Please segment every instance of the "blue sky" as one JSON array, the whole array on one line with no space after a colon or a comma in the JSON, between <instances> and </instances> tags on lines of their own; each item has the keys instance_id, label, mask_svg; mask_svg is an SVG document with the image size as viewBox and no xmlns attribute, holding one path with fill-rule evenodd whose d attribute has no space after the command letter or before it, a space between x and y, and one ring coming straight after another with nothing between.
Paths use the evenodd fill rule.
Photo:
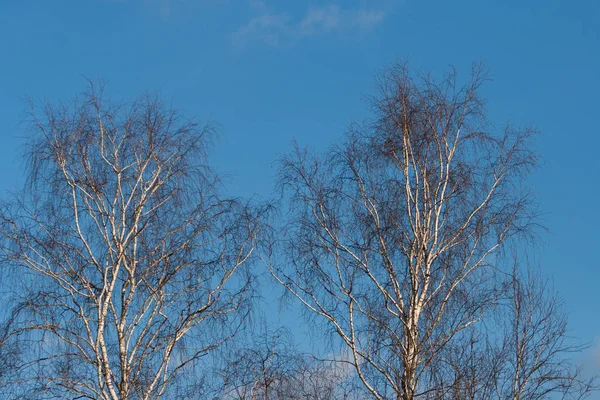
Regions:
<instances>
[{"instance_id":1,"label":"blue sky","mask_svg":"<svg viewBox=\"0 0 600 400\"><path fill-rule=\"evenodd\" d=\"M0 189L10 189L21 182L21 164L18 157L24 133L22 122L26 97L51 100L66 99L86 89L85 77L105 80L110 97L127 99L146 91L157 92L190 117L218 122L223 135L212 157L217 168L230 175L230 188L236 194L266 198L272 193L273 159L290 149L291 139L318 151L340 138L348 124L368 118L367 96L373 93L373 74L398 58L408 59L413 69L443 72L450 65L467 74L472 61L485 61L493 79L484 89L491 119L500 126L507 122L536 127L541 133L537 145L543 163L531 180L550 232L544 235L538 258L542 267L554 280L555 286L565 300L573 335L594 344L585 357L588 365L600 370L600 307L599 214L597 210L600 172L598 111L600 88L600 1L441 1L393 0L351 1L154 0L21 1L0 0L0 166L2 173Z\"/></svg>"}]
</instances>

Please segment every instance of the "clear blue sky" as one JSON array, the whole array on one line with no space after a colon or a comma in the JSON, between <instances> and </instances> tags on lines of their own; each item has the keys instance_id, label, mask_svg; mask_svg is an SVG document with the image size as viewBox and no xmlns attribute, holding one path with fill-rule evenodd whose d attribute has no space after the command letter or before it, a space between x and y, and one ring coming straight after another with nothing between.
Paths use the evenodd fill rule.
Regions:
<instances>
[{"instance_id":1,"label":"clear blue sky","mask_svg":"<svg viewBox=\"0 0 600 400\"><path fill-rule=\"evenodd\" d=\"M539 260L566 301L573 335L594 344L585 357L589 366L600 370L600 261L597 255L600 245L598 204L600 167L600 111L600 2L594 0L566 1L479 0L467 1L375 0L367 1L139 0L32 1L0 0L0 167L2 171L0 189L9 189L21 181L19 157L25 96L53 100L69 98L87 87L83 76L107 81L107 92L114 98L130 98L147 90L156 91L190 116L220 123L223 136L213 159L219 169L231 174L231 189L238 194L266 198L272 191L273 159L290 148L291 139L320 150L340 137L348 124L368 117L364 96L373 93L373 74L399 57L408 59L414 69L442 72L451 64L466 74L473 60L485 61L494 79L485 88L492 120L500 125L507 121L522 125L530 123L542 132L537 145L544 162L532 179L550 233L545 237Z\"/></svg>"}]
</instances>

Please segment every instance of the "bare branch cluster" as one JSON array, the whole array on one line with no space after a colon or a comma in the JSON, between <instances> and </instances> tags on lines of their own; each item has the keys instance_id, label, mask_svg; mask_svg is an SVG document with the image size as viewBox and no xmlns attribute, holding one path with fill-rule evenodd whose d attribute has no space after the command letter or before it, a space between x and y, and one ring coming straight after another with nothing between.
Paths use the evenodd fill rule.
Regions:
<instances>
[{"instance_id":1,"label":"bare branch cluster","mask_svg":"<svg viewBox=\"0 0 600 400\"><path fill-rule=\"evenodd\" d=\"M294 347L291 334L287 330L280 329L273 332L264 332L248 346L237 350L221 371L223 377L224 387L219 398L226 399L254 400L315 399L363 399L362 392L355 385L353 369L337 360L320 360L309 354L301 353Z\"/></svg>"}]
</instances>

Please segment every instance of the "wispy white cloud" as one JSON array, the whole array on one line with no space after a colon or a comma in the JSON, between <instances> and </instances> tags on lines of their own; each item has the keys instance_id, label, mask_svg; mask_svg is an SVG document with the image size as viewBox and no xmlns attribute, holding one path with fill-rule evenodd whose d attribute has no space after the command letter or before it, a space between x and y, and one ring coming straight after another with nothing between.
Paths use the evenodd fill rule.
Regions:
<instances>
[{"instance_id":1,"label":"wispy white cloud","mask_svg":"<svg viewBox=\"0 0 600 400\"><path fill-rule=\"evenodd\" d=\"M264 3L256 2L254 8L258 10L258 14L232 34L232 40L234 44L242 46L251 42L259 41L273 46L307 37L329 34L335 32L366 31L371 29L383 21L385 14L382 10L372 9L344 9L337 5L331 5L320 7L310 7L301 19L294 19L287 13L273 13L268 10Z\"/></svg>"},{"instance_id":2,"label":"wispy white cloud","mask_svg":"<svg viewBox=\"0 0 600 400\"><path fill-rule=\"evenodd\" d=\"M593 370L595 374L599 373L600 369L600 337L595 337L591 346L588 352L589 358L588 356L588 361L589 367Z\"/></svg>"},{"instance_id":3,"label":"wispy white cloud","mask_svg":"<svg viewBox=\"0 0 600 400\"><path fill-rule=\"evenodd\" d=\"M253 18L245 25L239 28L232 36L233 41L237 44L240 45L250 41L259 40L273 46L278 45L281 39L282 33L288 30L289 18L286 14L272 14L266 13Z\"/></svg>"},{"instance_id":4,"label":"wispy white cloud","mask_svg":"<svg viewBox=\"0 0 600 400\"><path fill-rule=\"evenodd\" d=\"M356 13L354 21L356 25L357 25L363 29L369 29L379 24L384 18L384 12L381 10L361 10Z\"/></svg>"}]
</instances>

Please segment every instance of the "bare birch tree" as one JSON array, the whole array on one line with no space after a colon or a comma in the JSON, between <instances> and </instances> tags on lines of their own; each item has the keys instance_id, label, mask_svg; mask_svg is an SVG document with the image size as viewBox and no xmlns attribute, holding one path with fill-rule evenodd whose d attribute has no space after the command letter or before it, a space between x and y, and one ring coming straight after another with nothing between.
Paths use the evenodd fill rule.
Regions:
<instances>
[{"instance_id":1,"label":"bare birch tree","mask_svg":"<svg viewBox=\"0 0 600 400\"><path fill-rule=\"evenodd\" d=\"M30 398L126 399L199 398L208 354L234 336L248 314L252 282L247 266L253 250L257 227L256 216L242 203L221 197L219 178L207 165L207 153L214 130L191 122L150 96L118 104L107 101L93 88L69 105L46 105L42 112L33 111L33 133L27 146L28 188L3 206L1 227L3 258L12 270L13 302L15 309L13 328L25 350L18 379L7 396Z\"/></svg>"},{"instance_id":2,"label":"bare birch tree","mask_svg":"<svg viewBox=\"0 0 600 400\"><path fill-rule=\"evenodd\" d=\"M498 369L489 382L493 382L499 397L516 400L538 400L545 399L554 392L556 399L579 399L587 397L596 387L595 377L583 377L582 368L574 364L570 357L574 353L580 352L586 347L578 344L573 338L568 336L567 317L562 303L550 286L547 280L532 268L522 269L515 268L509 283L509 296L501 345L496 354Z\"/></svg>"},{"instance_id":3,"label":"bare birch tree","mask_svg":"<svg viewBox=\"0 0 600 400\"><path fill-rule=\"evenodd\" d=\"M461 86L454 71L441 81L425 76L413 76L402 63L389 69L379 80L380 94L373 100L376 122L370 125L352 127L344 142L319 157L299 149L282 160L280 185L289 202L288 219L280 232L283 257L270 264L275 278L333 333L352 354L352 363L366 390L376 399L452 398L447 388L457 389L457 381L468 386L474 398L494 398L489 387L477 387L484 378L467 372L477 372L478 357L484 354L477 342L482 319L507 296L505 281L511 270L503 266L502 255L507 244L531 232L535 214L524 179L536 162L529 145L533 130L508 127L498 134L492 133L479 92L485 76L479 66L474 67L470 81ZM462 363L459 375L441 373L451 353ZM464 398L465 390L454 390L458 398ZM469 375L475 383L466 384Z\"/></svg>"},{"instance_id":4,"label":"bare birch tree","mask_svg":"<svg viewBox=\"0 0 600 400\"><path fill-rule=\"evenodd\" d=\"M486 327L471 329L459 341L448 346L440 356L429 385L438 388L432 396L424 396L435 400L484 399L528 400L541 399L584 399L597 390L596 377L586 373L572 359L573 355L582 352L587 347L568 335L566 313L561 302L545 278L532 268L515 265L513 272L506 277L506 297L484 321Z\"/></svg>"}]
</instances>

